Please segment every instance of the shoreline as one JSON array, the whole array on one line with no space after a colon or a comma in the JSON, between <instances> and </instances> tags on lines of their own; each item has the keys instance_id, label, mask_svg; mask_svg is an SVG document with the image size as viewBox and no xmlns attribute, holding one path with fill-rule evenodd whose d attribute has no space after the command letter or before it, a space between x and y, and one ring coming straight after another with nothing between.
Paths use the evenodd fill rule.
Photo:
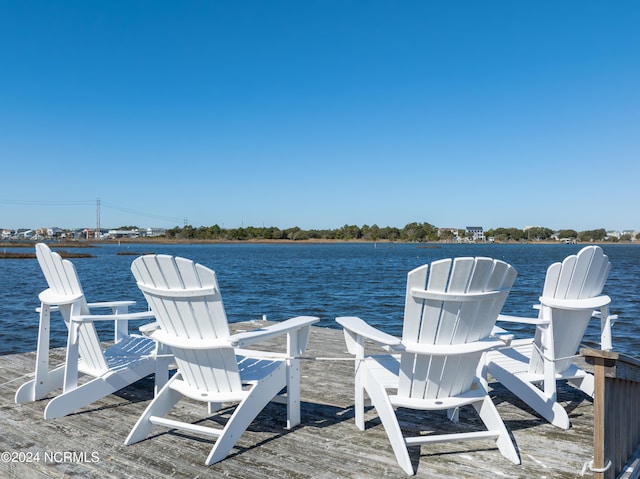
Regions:
<instances>
[{"instance_id":1,"label":"shoreline","mask_svg":"<svg viewBox=\"0 0 640 479\"><path fill-rule=\"evenodd\" d=\"M369 240L307 239L303 240L271 239L227 240L174 239L169 239L157 237L153 238L127 238L102 240L42 241L56 248L93 248L103 244L111 245L124 244L257 244L285 244L292 245L315 244L387 244L391 245L402 244L413 244L417 247L439 247L445 245L561 245L590 245L590 244L611 246L620 245L640 245L638 241L612 242L605 241L587 242L565 243L556 241L494 242L473 243L444 241L420 242L380 240ZM38 242L34 241L0 241L0 248L32 248ZM4 254L0 251L0 257ZM12 253L3 253L9 255Z\"/></svg>"}]
</instances>

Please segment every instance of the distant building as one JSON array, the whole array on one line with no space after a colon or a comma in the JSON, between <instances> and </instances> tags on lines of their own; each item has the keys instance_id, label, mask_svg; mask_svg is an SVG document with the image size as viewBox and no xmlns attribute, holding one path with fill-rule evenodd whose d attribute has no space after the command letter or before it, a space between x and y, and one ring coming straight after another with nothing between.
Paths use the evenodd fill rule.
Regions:
<instances>
[{"instance_id":1,"label":"distant building","mask_svg":"<svg viewBox=\"0 0 640 479\"><path fill-rule=\"evenodd\" d=\"M108 233L108 237L116 239L119 238L136 238L140 236L139 231L136 227L135 229L127 230L109 230Z\"/></svg>"},{"instance_id":2,"label":"distant building","mask_svg":"<svg viewBox=\"0 0 640 479\"><path fill-rule=\"evenodd\" d=\"M23 239L29 239L33 238L36 233L34 230L28 229L19 229L17 232L17 237Z\"/></svg>"},{"instance_id":3,"label":"distant building","mask_svg":"<svg viewBox=\"0 0 640 479\"><path fill-rule=\"evenodd\" d=\"M51 228L47 228L46 231L46 236L53 238L59 237L62 235L63 231L61 228L57 227L53 227Z\"/></svg>"},{"instance_id":4,"label":"distant building","mask_svg":"<svg viewBox=\"0 0 640 479\"><path fill-rule=\"evenodd\" d=\"M154 228L148 227L143 233L144 236L149 237L156 237L165 235L166 231L166 228Z\"/></svg>"},{"instance_id":5,"label":"distant building","mask_svg":"<svg viewBox=\"0 0 640 479\"><path fill-rule=\"evenodd\" d=\"M485 240L483 228L478 226L466 226L466 235L468 240L475 242L484 242Z\"/></svg>"}]
</instances>

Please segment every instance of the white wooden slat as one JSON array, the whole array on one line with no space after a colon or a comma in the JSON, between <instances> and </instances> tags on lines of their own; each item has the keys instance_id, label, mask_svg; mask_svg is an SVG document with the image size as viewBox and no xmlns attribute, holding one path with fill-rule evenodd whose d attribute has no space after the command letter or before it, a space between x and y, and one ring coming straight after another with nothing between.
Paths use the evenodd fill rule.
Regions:
<instances>
[{"instance_id":1,"label":"white wooden slat","mask_svg":"<svg viewBox=\"0 0 640 479\"><path fill-rule=\"evenodd\" d=\"M495 323L493 317L499 314L506 299L508 292L512 287L517 276L516 270L508 264L502 261L494 261L493 268L486 285L486 290L503 290L504 297L497 298L487 303L483 303L480 307L477 318L478 324L477 335L470 334L466 340L473 341L482 338L486 331L491 331Z\"/></svg>"},{"instance_id":2,"label":"white wooden slat","mask_svg":"<svg viewBox=\"0 0 640 479\"><path fill-rule=\"evenodd\" d=\"M499 431L478 431L476 432L472 432L452 434L444 434L421 436L409 437L405 438L407 445L415 446L440 442L475 440L499 437L500 433Z\"/></svg>"},{"instance_id":3,"label":"white wooden slat","mask_svg":"<svg viewBox=\"0 0 640 479\"><path fill-rule=\"evenodd\" d=\"M469 284L475 268L475 258L465 257L460 257L454 259L450 274L449 283L447 289L448 292L467 292Z\"/></svg>"},{"instance_id":4,"label":"white wooden slat","mask_svg":"<svg viewBox=\"0 0 640 479\"><path fill-rule=\"evenodd\" d=\"M469 284L465 292L470 293L486 291L488 287L488 283L494 271L494 260L490 258L480 257L475 258L474 270L469 280Z\"/></svg>"},{"instance_id":5,"label":"white wooden slat","mask_svg":"<svg viewBox=\"0 0 640 479\"><path fill-rule=\"evenodd\" d=\"M558 262L551 265L547 270L541 296L546 297L561 297L556 295L558 294L558 284L560 279L560 275L562 270L562 263Z\"/></svg>"},{"instance_id":6,"label":"white wooden slat","mask_svg":"<svg viewBox=\"0 0 640 479\"><path fill-rule=\"evenodd\" d=\"M608 257L605 256L606 260L604 262L600 271L600 276L597 281L597 286L596 291L602 292L610 271L611 264L608 260ZM598 294L600 293L595 293Z\"/></svg>"},{"instance_id":7,"label":"white wooden slat","mask_svg":"<svg viewBox=\"0 0 640 479\"><path fill-rule=\"evenodd\" d=\"M60 256L56 253L51 253L46 245L36 244L36 254L41 268L50 288L61 294L72 294L72 291L65 280L65 273Z\"/></svg>"},{"instance_id":8,"label":"white wooden slat","mask_svg":"<svg viewBox=\"0 0 640 479\"><path fill-rule=\"evenodd\" d=\"M419 335L416 341L434 341L438 334L438 330L440 326L443 302L441 301L432 301L428 300L423 302L423 314L419 320L413 319L409 320L419 322ZM436 261L431 264L431 272L427 280L427 287L428 291L444 292L448 291L449 275L453 261L450 259L445 259Z\"/></svg>"},{"instance_id":9,"label":"white wooden slat","mask_svg":"<svg viewBox=\"0 0 640 479\"><path fill-rule=\"evenodd\" d=\"M423 318L424 302L419 298L413 298L411 294L411 290L424 288L426 284L429 265L424 265L409 272L407 276L407 286L405 299L404 318ZM417 341L420 333L421 321L405 321L403 323L403 337L413 341Z\"/></svg>"},{"instance_id":10,"label":"white wooden slat","mask_svg":"<svg viewBox=\"0 0 640 479\"><path fill-rule=\"evenodd\" d=\"M572 279L569 286L568 286L566 298L569 299L579 299L585 297L585 282L589 271L592 266L597 249L594 247L586 247L579 252L574 266Z\"/></svg>"},{"instance_id":11,"label":"white wooden slat","mask_svg":"<svg viewBox=\"0 0 640 479\"><path fill-rule=\"evenodd\" d=\"M487 290L504 289L510 289L513 285L517 276L517 271L509 264L503 261L496 261L494 267L494 271L491 275L491 277L487 285Z\"/></svg>"},{"instance_id":12,"label":"white wooden slat","mask_svg":"<svg viewBox=\"0 0 640 479\"><path fill-rule=\"evenodd\" d=\"M239 391L241 389L239 377L237 374L237 368L233 369L225 367L231 361L235 362L235 358L232 350L229 359L225 362L221 350L192 350L172 348L172 351L175 355L178 367L182 374L188 388L192 391L192 395L197 395L197 391L212 393L221 392L227 393Z\"/></svg>"},{"instance_id":13,"label":"white wooden slat","mask_svg":"<svg viewBox=\"0 0 640 479\"><path fill-rule=\"evenodd\" d=\"M168 284L165 280L161 270L161 259L168 255L157 255L153 257L149 257L144 261L138 263L144 266L144 275L139 280L149 283L157 287L168 287Z\"/></svg>"},{"instance_id":14,"label":"white wooden slat","mask_svg":"<svg viewBox=\"0 0 640 479\"><path fill-rule=\"evenodd\" d=\"M457 374L447 374L446 391L443 391L443 397L455 396L469 390L475 377L476 369L481 356L481 352L473 355L455 356L450 356L447 360L447 371L457 371Z\"/></svg>"},{"instance_id":15,"label":"white wooden slat","mask_svg":"<svg viewBox=\"0 0 640 479\"><path fill-rule=\"evenodd\" d=\"M410 355L404 354L401 356L398 383L398 392L402 391L403 395L407 396L411 396L411 386L413 381L414 373L413 362L410 357Z\"/></svg>"},{"instance_id":16,"label":"white wooden slat","mask_svg":"<svg viewBox=\"0 0 640 479\"><path fill-rule=\"evenodd\" d=\"M229 335L228 321L218 283L215 273L211 270L201 265L195 265L192 271L195 276L189 280L195 285L198 284L205 285L203 284L211 285L215 288L216 292L208 297L207 302L202 304L198 304L195 308L204 308L201 310L196 310L194 314L206 314L210 317L201 328L202 334L207 336L211 334L215 337L225 337Z\"/></svg>"},{"instance_id":17,"label":"white wooden slat","mask_svg":"<svg viewBox=\"0 0 640 479\"><path fill-rule=\"evenodd\" d=\"M449 258L446 259L438 260L431 263L431 272L427 280L427 289L431 291L448 291L449 274L453 260Z\"/></svg>"},{"instance_id":18,"label":"white wooden slat","mask_svg":"<svg viewBox=\"0 0 640 479\"><path fill-rule=\"evenodd\" d=\"M147 261L133 262L140 267L140 271L132 271L140 276L136 276L139 281L159 287L166 286L166 282L163 281L159 266L157 257L155 258L149 258Z\"/></svg>"},{"instance_id":19,"label":"white wooden slat","mask_svg":"<svg viewBox=\"0 0 640 479\"><path fill-rule=\"evenodd\" d=\"M168 428L173 428L185 430L193 433L210 436L218 437L222 434L222 430L211 428L212 427L201 426L194 424L190 424L157 416L150 416L148 421L154 424Z\"/></svg>"},{"instance_id":20,"label":"white wooden slat","mask_svg":"<svg viewBox=\"0 0 640 479\"><path fill-rule=\"evenodd\" d=\"M462 308L462 303L455 301L448 302L443 302L437 333L435 340L435 344L450 344L454 341ZM455 258L452 264L447 291L451 293L465 293L468 287L475 269L475 258ZM427 341L430 339L422 338Z\"/></svg>"},{"instance_id":21,"label":"white wooden slat","mask_svg":"<svg viewBox=\"0 0 640 479\"><path fill-rule=\"evenodd\" d=\"M576 262L577 262L577 257L572 255L566 258L562 263L562 267L558 278L558 282L556 286L556 293L552 296L562 298L571 299L570 292L570 287Z\"/></svg>"},{"instance_id":22,"label":"white wooden slat","mask_svg":"<svg viewBox=\"0 0 640 479\"><path fill-rule=\"evenodd\" d=\"M421 397L424 393L430 365L428 359L416 363L417 355L405 353L401 355L401 359L399 387L399 394L409 397Z\"/></svg>"},{"instance_id":23,"label":"white wooden slat","mask_svg":"<svg viewBox=\"0 0 640 479\"><path fill-rule=\"evenodd\" d=\"M485 331L481 334L474 333L478 328L479 312L483 304L486 304L487 298L478 301L474 301L467 304L459 304L458 318L451 339L451 344L459 344L469 341L470 336L474 340L489 335ZM469 272L470 276L467 282L466 293L480 293L485 291L490 276L493 270L493 260L489 258L477 257L479 258L472 258L473 269Z\"/></svg>"},{"instance_id":24,"label":"white wooden slat","mask_svg":"<svg viewBox=\"0 0 640 479\"><path fill-rule=\"evenodd\" d=\"M421 398L428 394L428 390L433 390L434 384L433 377L436 371L441 371L444 358L442 357L435 358L431 356L412 354L406 354L413 361L414 367L414 374L411 385L411 392L409 397L414 397Z\"/></svg>"},{"instance_id":25,"label":"white wooden slat","mask_svg":"<svg viewBox=\"0 0 640 479\"><path fill-rule=\"evenodd\" d=\"M594 253L591 266L585 278L581 298L586 298L596 296L600 294L604 286L610 265L607 257L599 247Z\"/></svg>"},{"instance_id":26,"label":"white wooden slat","mask_svg":"<svg viewBox=\"0 0 640 479\"><path fill-rule=\"evenodd\" d=\"M206 281L206 283L202 282L195 264L190 260L179 257L175 257L174 260L176 268L175 273L176 273L176 277L175 281L178 282L180 289L196 289L206 285L210 285L211 277L207 275L203 272L202 280ZM178 288L177 284L175 288Z\"/></svg>"}]
</instances>

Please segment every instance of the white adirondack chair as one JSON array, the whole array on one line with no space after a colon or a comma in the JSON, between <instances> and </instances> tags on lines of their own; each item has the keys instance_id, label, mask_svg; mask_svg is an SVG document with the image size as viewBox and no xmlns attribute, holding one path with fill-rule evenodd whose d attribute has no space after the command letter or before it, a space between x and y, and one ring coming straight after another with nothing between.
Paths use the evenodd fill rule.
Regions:
<instances>
[{"instance_id":1,"label":"white adirondack chair","mask_svg":"<svg viewBox=\"0 0 640 479\"><path fill-rule=\"evenodd\" d=\"M609 314L610 297L601 294L610 269L608 258L599 246L587 246L576 255L569 256L561 262L554 263L548 268L540 301L538 318L530 318L499 315L499 320L536 325L535 337L512 341L511 347L488 353L486 357L487 372L524 401L529 406L554 425L567 430L570 426L569 417L562 405L557 402L556 381L567 380L587 394L593 396L594 380L591 374L576 366L573 361L590 319L595 316L601 318L602 349L611 349L611 321L616 317Z\"/></svg>"},{"instance_id":2,"label":"white adirondack chair","mask_svg":"<svg viewBox=\"0 0 640 479\"><path fill-rule=\"evenodd\" d=\"M184 258L161 255L148 255L137 258L132 265L132 271L152 311L156 313L159 328L150 334L153 338L169 347L175 356L178 371L147 407L126 439L124 444L132 444L147 438L155 425L184 430L218 438L205 462L208 466L224 459L242 434L260 411L286 388L287 414L287 427L291 428L300 423L299 356L306 348L312 324L319 320L314 317L298 317L253 331L230 335L227 319L215 273L210 269ZM221 408L223 403L239 403L223 428L212 428L165 418L171 408L183 397L208 403L210 415ZM287 353L281 353L239 349L283 334L287 334Z\"/></svg>"},{"instance_id":3,"label":"white adirondack chair","mask_svg":"<svg viewBox=\"0 0 640 479\"><path fill-rule=\"evenodd\" d=\"M364 392L368 395L382 422L400 466L409 475L416 474L406 446L426 444L441 441L470 440L494 438L502 455L518 465L520 460L512 440L477 371L485 351L505 345L503 341L489 336L516 276L514 268L504 262L487 258L457 258L436 261L429 265L423 265L408 274L402 339L375 330L357 317L340 317L335 320L343 326L349 353L356 355L355 396L355 420L359 429L364 430ZM475 432L425 435L405 437L401 429L394 408L401 407L420 410L447 410L451 420L458 420L458 408L472 404L488 430ZM365 356L365 339L383 346L393 354Z\"/></svg>"},{"instance_id":4,"label":"white adirondack chair","mask_svg":"<svg viewBox=\"0 0 640 479\"><path fill-rule=\"evenodd\" d=\"M156 372L156 389L160 388L168 380L168 367L170 358L157 359L155 340L138 335L128 335L128 320L154 317L150 312L128 313L128 308L135 301L125 301L94 303L87 302L73 263L63 259L43 243L36 245L36 255L49 287L38 296L41 302L35 377L18 388L15 399L18 404L41 399L62 386L62 393L50 400L44 411L45 419L58 418L69 414L129 385L151 374ZM50 316L52 311L59 311L68 328L68 338L64 365L49 370L49 344ZM98 321L115 321L115 343L103 351L94 323ZM91 308L110 308L113 314L91 314ZM91 380L79 383L79 375L87 375Z\"/></svg>"}]
</instances>

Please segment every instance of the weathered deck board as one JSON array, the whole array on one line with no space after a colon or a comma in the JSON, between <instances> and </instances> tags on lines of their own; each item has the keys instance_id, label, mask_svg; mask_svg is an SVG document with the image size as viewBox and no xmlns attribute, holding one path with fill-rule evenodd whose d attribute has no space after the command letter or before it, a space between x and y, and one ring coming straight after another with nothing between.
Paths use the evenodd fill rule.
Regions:
<instances>
[{"instance_id":1,"label":"weathered deck board","mask_svg":"<svg viewBox=\"0 0 640 479\"><path fill-rule=\"evenodd\" d=\"M79 412L60 419L45 421L42 417L46 400L24 405L14 404L15 390L33 368L35 353L0 356L0 418L2 425L0 452L19 453L40 453L39 462L0 462L0 476L19 479L48 477L119 478L146 478L163 477L188 478L221 476L233 478L407 478L398 466L382 426L373 409L367 413L368 429L361 433L354 425L352 407L353 361L304 361L302 365L302 424L291 431L283 429L286 418L285 405L270 404L243 435L227 460L209 467L202 465L214 441L158 429L158 434L143 442L130 446L123 446L124 439L151 397L152 380L148 378ZM441 443L412 449L412 458L419 463L417 477L444 478L508 477L513 478L579 478L583 464L592 458L593 408L591 400L569 388L560 388L560 401L569 409L573 426L568 432L555 428L533 414L499 385L494 385L492 397L514 437L522 459L522 465L516 467L502 457L491 441ZM470 407L461 412L461 426L450 423L443 414L403 412L402 421L407 428L446 431L479 423ZM341 331L315 327L305 356L348 358ZM177 413L181 418L206 423L206 406L185 399L178 404ZM62 352L56 350L53 362L62 360ZM45 452L58 455L45 461ZM78 453L86 453L86 461L79 460ZM64 452L77 455L64 459Z\"/></svg>"}]
</instances>

